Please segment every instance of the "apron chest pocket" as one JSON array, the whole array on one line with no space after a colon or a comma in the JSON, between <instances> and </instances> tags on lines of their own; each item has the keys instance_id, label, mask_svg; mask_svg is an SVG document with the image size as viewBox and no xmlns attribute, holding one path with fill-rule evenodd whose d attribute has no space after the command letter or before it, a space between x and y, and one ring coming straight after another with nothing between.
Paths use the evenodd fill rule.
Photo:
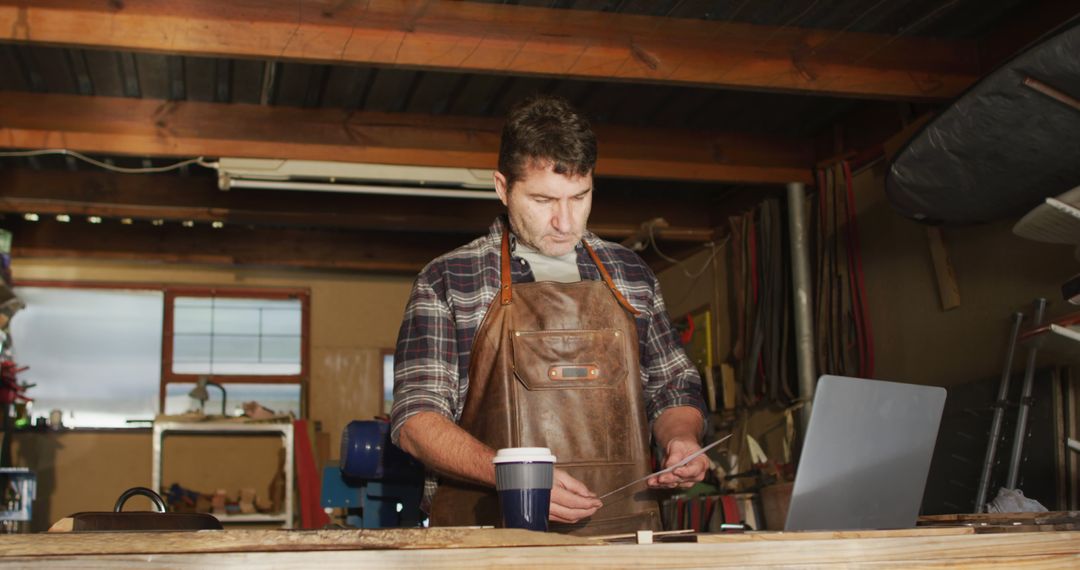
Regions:
<instances>
[{"instance_id":1,"label":"apron chest pocket","mask_svg":"<svg viewBox=\"0 0 1080 570\"><path fill-rule=\"evenodd\" d=\"M528 390L548 390L609 388L619 385L625 378L627 372L625 360L626 348L626 335L612 329L595 330L572 330L516 331L512 333L513 363L516 376Z\"/></svg>"}]
</instances>

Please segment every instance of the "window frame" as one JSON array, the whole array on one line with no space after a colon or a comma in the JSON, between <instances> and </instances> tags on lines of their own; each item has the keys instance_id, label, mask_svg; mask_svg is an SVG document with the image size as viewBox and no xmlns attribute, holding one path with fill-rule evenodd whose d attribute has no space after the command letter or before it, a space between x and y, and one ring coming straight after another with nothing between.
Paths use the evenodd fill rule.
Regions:
<instances>
[{"instance_id":1,"label":"window frame","mask_svg":"<svg viewBox=\"0 0 1080 570\"><path fill-rule=\"evenodd\" d=\"M300 384L300 413L306 418L308 414L308 392L310 373L310 288L280 287L241 287L198 285L170 285L161 283L32 279L14 279L12 287L44 287L80 289L140 290L160 291L163 295L163 307L161 373L159 389L158 413L164 413L167 383L196 383L201 375L227 383L276 384ZM248 298L273 299L278 300L299 299L301 303L301 369L298 375L213 375L172 373L173 303L176 296Z\"/></svg>"},{"instance_id":2,"label":"window frame","mask_svg":"<svg viewBox=\"0 0 1080 570\"><path fill-rule=\"evenodd\" d=\"M384 374L384 361L387 356L395 357L395 349L391 348L382 348L380 351L379 361L380 389L380 415L390 416L391 410L386 407L385 390L387 378ZM392 373L390 379L392 385L394 377Z\"/></svg>"},{"instance_id":3,"label":"window frame","mask_svg":"<svg viewBox=\"0 0 1080 570\"><path fill-rule=\"evenodd\" d=\"M307 389L310 372L310 289L305 288L192 286L165 286L164 291L164 308L162 346L161 381L159 396L159 413L164 413L167 383L196 383L201 376L224 383L276 384L299 384L301 388L301 413L306 416ZM172 372L173 358L174 314L176 297L233 298L251 298L277 300L299 300L301 304L301 322L300 373L291 375L242 375L220 374L185 374Z\"/></svg>"}]
</instances>

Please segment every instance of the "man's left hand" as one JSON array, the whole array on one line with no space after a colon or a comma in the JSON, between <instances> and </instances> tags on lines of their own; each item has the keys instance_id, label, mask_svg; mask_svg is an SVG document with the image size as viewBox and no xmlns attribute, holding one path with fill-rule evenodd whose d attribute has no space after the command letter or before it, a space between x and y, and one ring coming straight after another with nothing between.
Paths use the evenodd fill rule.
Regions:
<instances>
[{"instance_id":1,"label":"man's left hand","mask_svg":"<svg viewBox=\"0 0 1080 570\"><path fill-rule=\"evenodd\" d=\"M649 478L647 482L648 486L654 488L688 488L703 480L709 467L709 461L706 456L702 455L671 472ZM674 465L701 448L696 440L677 438L668 441L664 468Z\"/></svg>"}]
</instances>

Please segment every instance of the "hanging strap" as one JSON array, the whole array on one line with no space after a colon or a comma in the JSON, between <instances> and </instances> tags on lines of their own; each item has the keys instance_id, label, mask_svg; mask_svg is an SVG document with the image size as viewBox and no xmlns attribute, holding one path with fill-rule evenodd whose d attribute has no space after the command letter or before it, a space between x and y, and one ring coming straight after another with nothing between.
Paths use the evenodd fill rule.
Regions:
<instances>
[{"instance_id":1,"label":"hanging strap","mask_svg":"<svg viewBox=\"0 0 1080 570\"><path fill-rule=\"evenodd\" d=\"M509 305L512 301L511 278L511 258L509 248L509 232L505 227L502 233L501 254L501 282L500 293L502 305ZM594 250L583 239L582 244L596 265L603 280L618 302L624 309L636 316L641 312L633 307L615 286L608 272Z\"/></svg>"},{"instance_id":2,"label":"hanging strap","mask_svg":"<svg viewBox=\"0 0 1080 570\"><path fill-rule=\"evenodd\" d=\"M609 274L601 261L595 252L588 243L583 240L582 244L596 265L601 275L603 280L621 306L633 315L637 316L641 313L632 306L615 286Z\"/></svg>"},{"instance_id":3,"label":"hanging strap","mask_svg":"<svg viewBox=\"0 0 1080 570\"><path fill-rule=\"evenodd\" d=\"M506 305L510 304L512 300L511 285L511 258L509 248L509 231L505 226L502 233L501 254L501 285L500 292L502 305Z\"/></svg>"}]
</instances>

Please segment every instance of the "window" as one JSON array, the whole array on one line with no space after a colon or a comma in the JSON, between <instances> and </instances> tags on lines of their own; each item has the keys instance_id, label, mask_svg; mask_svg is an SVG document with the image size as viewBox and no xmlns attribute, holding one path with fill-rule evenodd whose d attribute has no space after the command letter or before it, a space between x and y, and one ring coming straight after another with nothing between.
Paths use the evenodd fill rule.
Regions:
<instances>
[{"instance_id":1,"label":"window","mask_svg":"<svg viewBox=\"0 0 1080 570\"><path fill-rule=\"evenodd\" d=\"M382 352L382 374L383 396L382 413L389 415L391 411L393 403L394 373L394 351L390 349L384 349Z\"/></svg>"},{"instance_id":2,"label":"window","mask_svg":"<svg viewBox=\"0 0 1080 570\"><path fill-rule=\"evenodd\" d=\"M29 367L18 375L19 381L36 385L27 392L34 400L31 404L31 416L49 416L50 410L61 410L66 427L127 427L129 420L151 420L157 409L157 379L160 373L163 305L163 292L159 290L77 289L66 287L15 287L15 293L27 306L13 316L10 328L14 360L19 367Z\"/></svg>"},{"instance_id":3,"label":"window","mask_svg":"<svg viewBox=\"0 0 1080 570\"><path fill-rule=\"evenodd\" d=\"M302 416L302 398L307 376L308 317L309 297L307 290L178 288L142 285L18 282L14 292L27 304L10 322L15 364L29 367L18 375L19 381L36 385L27 394L34 399L30 412L33 417L48 417L51 410L61 410L66 427L125 427L144 425L158 413L183 413L196 406L188 394L202 376L225 386L228 395L226 413L236 415L242 402L255 401L270 409ZM211 388L205 412L220 413L221 393Z\"/></svg>"},{"instance_id":4,"label":"window","mask_svg":"<svg viewBox=\"0 0 1080 570\"><path fill-rule=\"evenodd\" d=\"M245 384L243 391L250 392L258 384L271 400L292 399L285 394L296 392L306 381L308 369L307 354L309 293L305 290L236 289L189 289L171 288L165 291L164 331L160 397L162 409L169 413L174 411L166 403L177 390L189 390L202 377L224 384ZM168 386L172 383L189 384L186 388ZM230 401L240 403L241 399L233 396Z\"/></svg>"},{"instance_id":5,"label":"window","mask_svg":"<svg viewBox=\"0 0 1080 570\"><path fill-rule=\"evenodd\" d=\"M302 308L300 299L263 299L178 296L172 298L173 316L172 374L221 375L295 376L301 374L301 320Z\"/></svg>"}]
</instances>

